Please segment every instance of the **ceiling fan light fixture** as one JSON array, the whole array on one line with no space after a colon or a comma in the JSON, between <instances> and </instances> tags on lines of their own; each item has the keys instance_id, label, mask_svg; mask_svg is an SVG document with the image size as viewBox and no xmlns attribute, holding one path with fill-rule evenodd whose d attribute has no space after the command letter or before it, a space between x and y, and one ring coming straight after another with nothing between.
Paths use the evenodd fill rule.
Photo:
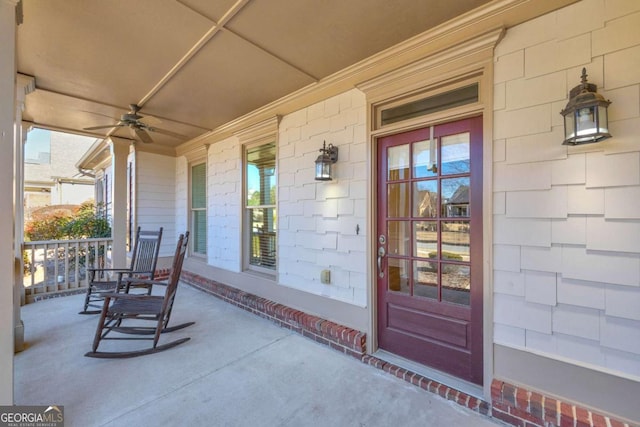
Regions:
<instances>
[{"instance_id":1,"label":"ceiling fan light fixture","mask_svg":"<svg viewBox=\"0 0 640 427\"><path fill-rule=\"evenodd\" d=\"M112 129L120 127L129 127L132 136L139 139L145 143L152 143L154 142L148 132L153 132L169 136L173 138L185 140L189 138L180 134L148 125L141 120L146 117L138 114L141 108L138 104L129 104L130 111L122 115L117 123L110 125L105 125L82 128L85 130Z\"/></svg>"}]
</instances>

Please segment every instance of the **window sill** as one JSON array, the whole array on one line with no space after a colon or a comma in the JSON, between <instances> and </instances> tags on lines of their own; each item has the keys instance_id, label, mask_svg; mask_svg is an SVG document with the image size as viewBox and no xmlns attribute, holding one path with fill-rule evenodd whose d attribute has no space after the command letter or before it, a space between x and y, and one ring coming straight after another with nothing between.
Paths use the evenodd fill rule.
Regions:
<instances>
[{"instance_id":1,"label":"window sill","mask_svg":"<svg viewBox=\"0 0 640 427\"><path fill-rule=\"evenodd\" d=\"M250 269L247 269L243 270L244 275L245 274L276 282L277 278L277 274L276 272L270 273L263 272Z\"/></svg>"},{"instance_id":2,"label":"window sill","mask_svg":"<svg viewBox=\"0 0 640 427\"><path fill-rule=\"evenodd\" d=\"M187 258L192 260L204 263L207 263L207 259L206 255L191 253L193 254L189 254L189 255Z\"/></svg>"}]
</instances>

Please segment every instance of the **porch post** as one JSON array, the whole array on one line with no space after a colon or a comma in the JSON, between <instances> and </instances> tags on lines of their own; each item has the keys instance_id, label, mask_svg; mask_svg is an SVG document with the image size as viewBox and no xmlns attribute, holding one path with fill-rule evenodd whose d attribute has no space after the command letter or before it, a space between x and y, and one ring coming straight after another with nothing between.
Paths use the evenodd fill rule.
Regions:
<instances>
[{"instance_id":1,"label":"porch post","mask_svg":"<svg viewBox=\"0 0 640 427\"><path fill-rule=\"evenodd\" d=\"M14 154L14 163L15 167L14 176L16 201L23 200L24 194L24 149L29 125L22 123L22 113L27 95L35 90L35 78L18 73L16 88L16 102ZM14 207L15 237L14 296L14 344L16 353L24 349L24 326L20 314L20 306L24 304L25 294L23 282L24 263L22 253L24 238L24 203L15 203Z\"/></svg>"},{"instance_id":2,"label":"porch post","mask_svg":"<svg viewBox=\"0 0 640 427\"><path fill-rule=\"evenodd\" d=\"M0 271L2 275L0 282L0 367L0 405L13 405L13 381L14 329L14 267L15 263L14 216L15 201L14 166L14 152L16 77L16 0L0 0L0 69L0 153L0 218Z\"/></svg>"},{"instance_id":3,"label":"porch post","mask_svg":"<svg viewBox=\"0 0 640 427\"><path fill-rule=\"evenodd\" d=\"M113 194L112 195L112 235L113 243L111 260L114 267L118 268L126 266L126 224L127 220L126 216L127 208L127 160L130 148L131 141L110 136L109 141L111 153L113 178L112 183Z\"/></svg>"}]
</instances>

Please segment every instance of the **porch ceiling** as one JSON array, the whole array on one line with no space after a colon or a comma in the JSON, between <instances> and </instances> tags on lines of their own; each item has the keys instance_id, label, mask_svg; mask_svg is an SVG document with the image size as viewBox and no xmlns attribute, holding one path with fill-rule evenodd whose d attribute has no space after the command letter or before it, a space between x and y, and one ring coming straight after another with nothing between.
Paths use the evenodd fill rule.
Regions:
<instances>
[{"instance_id":1,"label":"porch ceiling","mask_svg":"<svg viewBox=\"0 0 640 427\"><path fill-rule=\"evenodd\" d=\"M22 0L24 22L18 27L17 40L18 72L35 77L36 91L27 97L23 118L38 126L87 134L99 137L110 135L131 138L127 128L107 128L87 133L83 128L116 123L132 103L140 104L142 116L153 116L149 124L186 136L178 139L153 132L154 145L170 149L368 57L485 3L490 0L460 0L444 2L439 0L294 0L114 0L108 1L64 0Z\"/></svg>"}]
</instances>

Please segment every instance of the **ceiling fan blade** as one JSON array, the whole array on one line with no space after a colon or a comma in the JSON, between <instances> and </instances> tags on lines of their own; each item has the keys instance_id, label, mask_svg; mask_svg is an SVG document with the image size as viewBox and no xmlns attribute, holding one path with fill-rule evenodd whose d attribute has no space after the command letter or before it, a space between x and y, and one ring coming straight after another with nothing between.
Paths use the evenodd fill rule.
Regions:
<instances>
[{"instance_id":1,"label":"ceiling fan blade","mask_svg":"<svg viewBox=\"0 0 640 427\"><path fill-rule=\"evenodd\" d=\"M111 128L123 126L119 123L117 123L115 124L90 127L83 128L83 130L94 130Z\"/></svg>"},{"instance_id":2,"label":"ceiling fan blade","mask_svg":"<svg viewBox=\"0 0 640 427\"><path fill-rule=\"evenodd\" d=\"M140 139L143 143L153 143L153 141L149 135L142 129L135 127L137 128L133 128L133 129L135 133Z\"/></svg>"},{"instance_id":3,"label":"ceiling fan blade","mask_svg":"<svg viewBox=\"0 0 640 427\"><path fill-rule=\"evenodd\" d=\"M101 113L99 112L86 110L82 110L68 109L74 112L78 112L83 113L100 116L108 118L112 120L119 120L112 114L110 115Z\"/></svg>"},{"instance_id":4,"label":"ceiling fan blade","mask_svg":"<svg viewBox=\"0 0 640 427\"><path fill-rule=\"evenodd\" d=\"M140 122L146 125L147 126L154 126L162 123L162 120L159 119L153 116L145 115L147 116L142 116L137 120Z\"/></svg>"},{"instance_id":5,"label":"ceiling fan blade","mask_svg":"<svg viewBox=\"0 0 640 427\"><path fill-rule=\"evenodd\" d=\"M145 128L149 131L170 136L177 139L188 139L188 137L184 135L173 132L163 129L148 126Z\"/></svg>"}]
</instances>

